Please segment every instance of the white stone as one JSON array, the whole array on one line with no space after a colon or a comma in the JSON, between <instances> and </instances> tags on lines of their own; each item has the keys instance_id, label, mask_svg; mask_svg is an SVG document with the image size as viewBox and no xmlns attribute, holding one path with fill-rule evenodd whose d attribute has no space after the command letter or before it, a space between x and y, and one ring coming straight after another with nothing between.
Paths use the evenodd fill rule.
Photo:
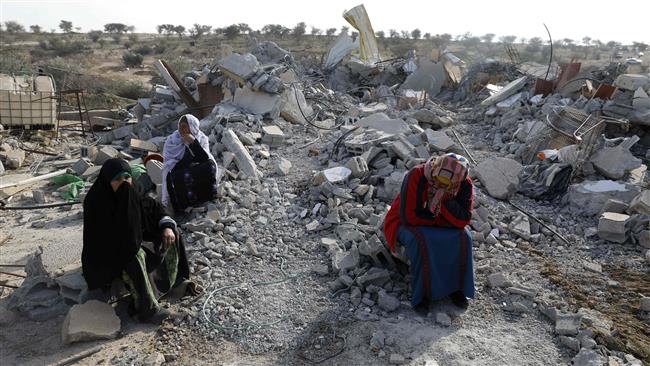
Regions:
<instances>
[{"instance_id":1,"label":"white stone","mask_svg":"<svg viewBox=\"0 0 650 366\"><path fill-rule=\"evenodd\" d=\"M262 92L256 92L249 88L245 87L236 90L233 102L236 105L253 114L260 115L269 118L274 119L279 118L281 106L281 95Z\"/></svg>"},{"instance_id":2,"label":"white stone","mask_svg":"<svg viewBox=\"0 0 650 366\"><path fill-rule=\"evenodd\" d=\"M507 199L518 190L519 180L518 175L523 168L521 164L514 160L507 158L498 157L486 160L482 162L475 168L475 172L478 178L491 196L498 199Z\"/></svg>"},{"instance_id":3,"label":"white stone","mask_svg":"<svg viewBox=\"0 0 650 366\"><path fill-rule=\"evenodd\" d=\"M604 176L611 179L621 179L628 172L633 169L640 167L642 163L642 161L634 156L629 150L619 144L618 146L612 147L606 147L597 151L592 157L591 161L595 169Z\"/></svg>"},{"instance_id":4,"label":"white stone","mask_svg":"<svg viewBox=\"0 0 650 366\"><path fill-rule=\"evenodd\" d=\"M280 158L276 161L274 170L276 174L283 176L284 176L288 175L292 167L292 163L288 160L284 158Z\"/></svg>"},{"instance_id":5,"label":"white stone","mask_svg":"<svg viewBox=\"0 0 650 366\"><path fill-rule=\"evenodd\" d=\"M258 70L259 66L259 63L255 56L249 53L244 54L232 53L218 62L220 70L226 74L226 75L242 84L254 76Z\"/></svg>"},{"instance_id":6,"label":"white stone","mask_svg":"<svg viewBox=\"0 0 650 366\"><path fill-rule=\"evenodd\" d=\"M255 163L247 149L243 145L237 136L231 129L226 129L223 133L221 142L225 145L228 150L234 154L234 158L238 168L242 172L247 176L256 180L258 180L257 172L257 168Z\"/></svg>"},{"instance_id":7,"label":"white stone","mask_svg":"<svg viewBox=\"0 0 650 366\"><path fill-rule=\"evenodd\" d=\"M526 75L513 81L506 85L493 95L487 98L480 104L484 106L489 106L504 100L516 93L525 86L527 79Z\"/></svg>"},{"instance_id":8,"label":"white stone","mask_svg":"<svg viewBox=\"0 0 650 366\"><path fill-rule=\"evenodd\" d=\"M350 176L352 172L349 168L343 167L335 167L328 169L324 170L315 175L313 179L313 185L317 186L321 184L326 181L334 184L339 183L345 182Z\"/></svg>"},{"instance_id":9,"label":"white stone","mask_svg":"<svg viewBox=\"0 0 650 366\"><path fill-rule=\"evenodd\" d=\"M64 344L82 341L87 341L101 339L110 339L118 337L121 327L121 323L112 306L106 303L95 300L91 300L83 304L74 305L70 310L66 316L63 323L62 339Z\"/></svg>"},{"instance_id":10,"label":"white stone","mask_svg":"<svg viewBox=\"0 0 650 366\"><path fill-rule=\"evenodd\" d=\"M287 121L292 123L301 124L307 123L306 118L313 118L313 110L306 100L302 91L294 85L292 85L284 91L281 99L282 105L280 113L280 116Z\"/></svg>"},{"instance_id":11,"label":"white stone","mask_svg":"<svg viewBox=\"0 0 650 366\"><path fill-rule=\"evenodd\" d=\"M650 77L644 75L636 74L620 74L615 80L613 85L619 88L634 91L640 88L645 89L650 85Z\"/></svg>"}]
</instances>

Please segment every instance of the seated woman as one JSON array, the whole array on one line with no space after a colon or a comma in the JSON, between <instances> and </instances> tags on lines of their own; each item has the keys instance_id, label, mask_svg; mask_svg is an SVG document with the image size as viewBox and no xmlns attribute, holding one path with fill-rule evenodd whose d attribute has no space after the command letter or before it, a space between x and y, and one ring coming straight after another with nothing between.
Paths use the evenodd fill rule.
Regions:
<instances>
[{"instance_id":1,"label":"seated woman","mask_svg":"<svg viewBox=\"0 0 650 366\"><path fill-rule=\"evenodd\" d=\"M139 320L158 323L170 313L160 307L158 299L173 289L195 293L197 288L189 281L190 272L183 241L176 230L176 223L168 216L160 203L147 196L141 196L133 186L131 179L131 169L128 163L121 159L110 159L104 163L97 179L89 191L83 203L84 224L83 231L82 269L89 290L108 290L115 279L122 279L132 295L133 307ZM143 247L143 241L153 243L152 248Z\"/></svg>"},{"instance_id":2,"label":"seated woman","mask_svg":"<svg viewBox=\"0 0 650 366\"><path fill-rule=\"evenodd\" d=\"M455 154L447 154L442 156L430 158L426 163L413 167L403 180L400 193L395 198L385 219L384 233L392 253L396 252L396 243L404 246L410 262L412 296L411 303L414 308L421 310L428 307L428 301L437 300L449 296L455 305L464 308L468 306L467 297L474 298L474 285L471 235L465 227L470 221L473 197L473 185L468 175L468 163L466 158Z\"/></svg>"},{"instance_id":3,"label":"seated woman","mask_svg":"<svg viewBox=\"0 0 650 366\"><path fill-rule=\"evenodd\" d=\"M163 191L162 204L167 207L171 204L174 210L181 210L213 199L217 191L218 168L215 160L210 152L208 138L199 128L199 120L191 114L186 114L179 119L178 130L168 137L164 144L163 153L164 162L163 171Z\"/></svg>"}]
</instances>

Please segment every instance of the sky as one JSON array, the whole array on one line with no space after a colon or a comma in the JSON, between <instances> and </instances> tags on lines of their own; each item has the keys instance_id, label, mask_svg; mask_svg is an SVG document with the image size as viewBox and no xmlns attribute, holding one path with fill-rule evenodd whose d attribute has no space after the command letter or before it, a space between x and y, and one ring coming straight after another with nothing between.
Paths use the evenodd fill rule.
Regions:
<instances>
[{"instance_id":1,"label":"sky","mask_svg":"<svg viewBox=\"0 0 650 366\"><path fill-rule=\"evenodd\" d=\"M650 25L647 18L650 13L650 0L628 0L623 7L615 6L612 1L596 0L588 1L566 0L520 1L511 0L417 1L372 0L364 3L375 31L420 29L424 33L438 34L445 33L456 35L468 32L478 36L489 33L529 38L536 37L547 38L543 23L548 26L554 39L569 38L579 42L586 36L606 43L612 40L626 44L636 41L650 43ZM299 22L322 29L349 25L342 17L343 12L361 3L360 1L332 0L311 1L305 0L155 0L0 0L0 22L11 20L17 21L27 27L36 23L46 30L57 29L61 19L71 21L75 27L80 26L83 32L95 29L103 29L104 24L112 22L134 25L137 32L153 33L157 24L180 24L188 28L195 23L210 25L215 28L237 23L246 23L256 30L269 23L292 27Z\"/></svg>"}]
</instances>

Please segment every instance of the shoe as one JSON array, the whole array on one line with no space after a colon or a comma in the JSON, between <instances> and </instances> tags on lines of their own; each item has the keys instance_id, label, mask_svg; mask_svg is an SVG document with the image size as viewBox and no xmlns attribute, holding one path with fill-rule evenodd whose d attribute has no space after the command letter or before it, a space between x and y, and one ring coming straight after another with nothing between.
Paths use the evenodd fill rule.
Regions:
<instances>
[{"instance_id":1,"label":"shoe","mask_svg":"<svg viewBox=\"0 0 650 366\"><path fill-rule=\"evenodd\" d=\"M456 291L449 296L453 304L458 307L463 309L467 309L469 304L467 299L461 291Z\"/></svg>"},{"instance_id":2,"label":"shoe","mask_svg":"<svg viewBox=\"0 0 650 366\"><path fill-rule=\"evenodd\" d=\"M421 302L413 308L414 312L415 312L421 316L426 317L429 311L429 302L426 300L424 300Z\"/></svg>"},{"instance_id":3,"label":"shoe","mask_svg":"<svg viewBox=\"0 0 650 366\"><path fill-rule=\"evenodd\" d=\"M166 319L172 315L170 311L166 309L162 308L160 308L156 313L151 316L148 317L140 320L142 322L149 323L157 325L161 325L165 319Z\"/></svg>"}]
</instances>

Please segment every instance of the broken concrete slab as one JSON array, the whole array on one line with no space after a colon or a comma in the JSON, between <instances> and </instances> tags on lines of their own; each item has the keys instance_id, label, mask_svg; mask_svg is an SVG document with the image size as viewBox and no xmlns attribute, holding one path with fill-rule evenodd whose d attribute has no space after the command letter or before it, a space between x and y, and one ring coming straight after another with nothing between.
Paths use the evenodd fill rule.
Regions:
<instances>
[{"instance_id":1,"label":"broken concrete slab","mask_svg":"<svg viewBox=\"0 0 650 366\"><path fill-rule=\"evenodd\" d=\"M121 322L111 305L97 300L91 300L83 304L74 305L70 310L64 320L62 330L62 339L64 344L69 344L74 342L87 341L102 339L112 339L117 337L121 328Z\"/></svg>"},{"instance_id":2,"label":"broken concrete slab","mask_svg":"<svg viewBox=\"0 0 650 366\"><path fill-rule=\"evenodd\" d=\"M248 177L258 180L257 167L254 161L248 151L241 142L235 133L230 129L226 129L223 133L221 142L225 145L228 150L234 154L235 163L240 171Z\"/></svg>"},{"instance_id":3,"label":"broken concrete slab","mask_svg":"<svg viewBox=\"0 0 650 366\"><path fill-rule=\"evenodd\" d=\"M498 199L507 199L518 190L519 182L518 175L523 168L520 163L512 159L499 157L485 160L478 165L474 170L478 178L491 196Z\"/></svg>"},{"instance_id":4,"label":"broken concrete slab","mask_svg":"<svg viewBox=\"0 0 650 366\"><path fill-rule=\"evenodd\" d=\"M635 110L640 111L650 110L650 98L646 92L641 88L638 88L635 92L633 97L632 104Z\"/></svg>"},{"instance_id":5,"label":"broken concrete slab","mask_svg":"<svg viewBox=\"0 0 650 366\"><path fill-rule=\"evenodd\" d=\"M408 76L404 82L400 87L400 90L405 90L426 91L430 97L436 96L440 91L446 79L446 72L442 62L437 63L424 59L420 63L418 68L415 72Z\"/></svg>"},{"instance_id":6,"label":"broken concrete slab","mask_svg":"<svg viewBox=\"0 0 650 366\"><path fill-rule=\"evenodd\" d=\"M614 147L606 147L599 150L594 154L590 160L596 170L604 176L611 179L621 179L628 172L641 166L642 165L642 161L634 156L629 150L629 147L639 139L637 135L627 141Z\"/></svg>"},{"instance_id":7,"label":"broken concrete slab","mask_svg":"<svg viewBox=\"0 0 650 366\"><path fill-rule=\"evenodd\" d=\"M311 183L316 186L320 185L326 181L333 184L341 183L346 181L350 176L352 172L349 168L343 167L336 167L327 169L320 172L315 175Z\"/></svg>"},{"instance_id":8,"label":"broken concrete slab","mask_svg":"<svg viewBox=\"0 0 650 366\"><path fill-rule=\"evenodd\" d=\"M434 131L430 129L425 129L425 135L429 144L434 150L439 151L448 152L455 148L456 144L445 132L441 131Z\"/></svg>"},{"instance_id":9,"label":"broken concrete slab","mask_svg":"<svg viewBox=\"0 0 650 366\"><path fill-rule=\"evenodd\" d=\"M101 165L108 160L116 157L119 155L119 151L114 148L110 146L104 146L97 151L97 155L95 156L94 163L97 165Z\"/></svg>"},{"instance_id":10,"label":"broken concrete slab","mask_svg":"<svg viewBox=\"0 0 650 366\"><path fill-rule=\"evenodd\" d=\"M80 158L71 168L76 174L80 176L84 173L92 166L91 162L88 159L84 158Z\"/></svg>"},{"instance_id":11,"label":"broken concrete slab","mask_svg":"<svg viewBox=\"0 0 650 366\"><path fill-rule=\"evenodd\" d=\"M650 77L644 75L638 74L620 74L615 80L613 85L621 89L629 90L634 91L640 88L645 89L650 86Z\"/></svg>"},{"instance_id":12,"label":"broken concrete slab","mask_svg":"<svg viewBox=\"0 0 650 366\"><path fill-rule=\"evenodd\" d=\"M25 151L21 149L12 149L14 148L1 152L0 151L0 155L4 161L4 166L8 169L19 169L22 165L25 159Z\"/></svg>"},{"instance_id":13,"label":"broken concrete slab","mask_svg":"<svg viewBox=\"0 0 650 366\"><path fill-rule=\"evenodd\" d=\"M307 123L306 118L312 118L313 113L313 109L308 105L303 93L297 86L293 85L283 92L281 101L282 107L281 106L280 116L287 121L292 123L301 124Z\"/></svg>"},{"instance_id":14,"label":"broken concrete slab","mask_svg":"<svg viewBox=\"0 0 650 366\"><path fill-rule=\"evenodd\" d=\"M361 119L355 124L358 126L364 128L368 128L380 131L390 135L401 134L407 134L411 132L411 131L407 124L401 119L392 119L384 113L379 112L368 116Z\"/></svg>"},{"instance_id":15,"label":"broken concrete slab","mask_svg":"<svg viewBox=\"0 0 650 366\"><path fill-rule=\"evenodd\" d=\"M489 106L495 104L504 100L516 93L520 90L525 86L527 81L527 77L523 76L509 83L493 95L492 95L480 103L484 106Z\"/></svg>"},{"instance_id":16,"label":"broken concrete slab","mask_svg":"<svg viewBox=\"0 0 650 366\"><path fill-rule=\"evenodd\" d=\"M346 168L350 169L352 177L357 178L362 178L369 174L369 169L366 160L361 156L356 156L349 159L345 166Z\"/></svg>"},{"instance_id":17,"label":"broken concrete slab","mask_svg":"<svg viewBox=\"0 0 650 366\"><path fill-rule=\"evenodd\" d=\"M570 204L575 207L577 212L589 216L598 214L608 200L613 199L623 202L631 202L633 198L637 196L641 191L639 187L629 184L607 180L600 180L598 181L586 181L576 184L571 185L568 190L568 199Z\"/></svg>"},{"instance_id":18,"label":"broken concrete slab","mask_svg":"<svg viewBox=\"0 0 650 366\"><path fill-rule=\"evenodd\" d=\"M259 68L259 63L256 57L249 53L244 54L232 53L218 62L219 67L222 72L242 85L256 74Z\"/></svg>"},{"instance_id":19,"label":"broken concrete slab","mask_svg":"<svg viewBox=\"0 0 650 366\"><path fill-rule=\"evenodd\" d=\"M644 190L631 201L630 206L630 212L643 214L650 215L650 190Z\"/></svg>"},{"instance_id":20,"label":"broken concrete slab","mask_svg":"<svg viewBox=\"0 0 650 366\"><path fill-rule=\"evenodd\" d=\"M275 119L279 117L282 103L281 95L262 92L256 92L249 88L245 87L243 88L238 88L235 92L233 103L243 109L253 114L263 116L264 118Z\"/></svg>"},{"instance_id":21,"label":"broken concrete slab","mask_svg":"<svg viewBox=\"0 0 650 366\"><path fill-rule=\"evenodd\" d=\"M610 212L604 212L599 219L598 228L598 236L602 239L618 243L624 243L627 239L630 220L630 215Z\"/></svg>"}]
</instances>

